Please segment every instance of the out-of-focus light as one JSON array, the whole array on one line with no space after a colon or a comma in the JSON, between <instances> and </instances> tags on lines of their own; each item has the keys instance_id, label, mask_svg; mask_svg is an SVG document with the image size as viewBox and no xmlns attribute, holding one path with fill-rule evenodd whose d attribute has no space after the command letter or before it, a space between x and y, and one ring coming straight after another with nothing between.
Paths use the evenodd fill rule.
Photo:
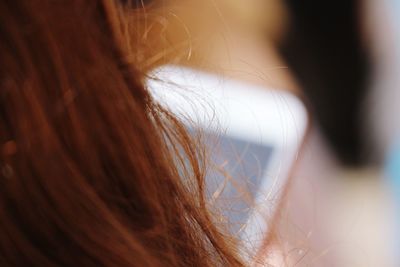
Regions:
<instances>
[{"instance_id":1,"label":"out-of-focus light","mask_svg":"<svg viewBox=\"0 0 400 267\"><path fill-rule=\"evenodd\" d=\"M398 191L399 195L398 195L400 198L400 142L397 142L396 144L390 153L387 164L386 170L388 175L395 185L396 187L396 191Z\"/></svg>"}]
</instances>

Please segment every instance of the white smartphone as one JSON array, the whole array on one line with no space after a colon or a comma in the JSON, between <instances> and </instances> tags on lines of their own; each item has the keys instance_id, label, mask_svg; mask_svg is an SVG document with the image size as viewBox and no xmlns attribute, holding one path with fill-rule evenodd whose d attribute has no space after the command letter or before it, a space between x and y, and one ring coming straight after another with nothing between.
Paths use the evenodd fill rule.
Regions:
<instances>
[{"instance_id":1,"label":"white smartphone","mask_svg":"<svg viewBox=\"0 0 400 267\"><path fill-rule=\"evenodd\" d=\"M307 128L308 116L303 103L295 96L287 92L253 85L217 75L185 67L168 65L154 70L147 81L147 85L157 100L185 121L190 131L201 131L209 150L214 167L207 176L206 183L209 201L218 208L227 219L231 231L239 236L247 248L256 251L267 233L270 220L273 216L280 201L291 169L296 158Z\"/></svg>"}]
</instances>

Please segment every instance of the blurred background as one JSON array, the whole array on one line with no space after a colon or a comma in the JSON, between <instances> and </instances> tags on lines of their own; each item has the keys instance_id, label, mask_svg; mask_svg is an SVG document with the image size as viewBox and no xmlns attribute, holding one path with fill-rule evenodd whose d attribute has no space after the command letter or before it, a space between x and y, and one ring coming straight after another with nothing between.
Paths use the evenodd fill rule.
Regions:
<instances>
[{"instance_id":1,"label":"blurred background","mask_svg":"<svg viewBox=\"0 0 400 267\"><path fill-rule=\"evenodd\" d=\"M270 239L270 245L278 251L270 262L271 266L400 266L400 126L400 2L396 0L339 0L331 2L279 0L156 0L152 1L137 1L138 27L137 39L145 53L134 60L139 61L146 72L167 63L190 68L261 88L288 92L300 99L306 108L309 116L308 128L291 169L290 176L285 182L285 192L277 210L272 217L274 234Z\"/></svg>"}]
</instances>

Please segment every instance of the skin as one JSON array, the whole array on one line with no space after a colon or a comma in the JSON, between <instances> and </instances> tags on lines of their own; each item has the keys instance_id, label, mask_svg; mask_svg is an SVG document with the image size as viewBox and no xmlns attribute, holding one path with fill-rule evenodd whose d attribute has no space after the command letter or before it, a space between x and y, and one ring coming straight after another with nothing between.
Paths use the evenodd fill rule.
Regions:
<instances>
[{"instance_id":1,"label":"skin","mask_svg":"<svg viewBox=\"0 0 400 267\"><path fill-rule=\"evenodd\" d=\"M187 0L168 0L160 2L154 2L145 8L138 11L141 15L141 19L135 21L143 32L138 38L138 42L149 48L144 57L146 62L141 62L145 72L166 63L185 65L195 68L205 70L266 87L299 92L296 83L286 65L276 50L276 45L284 34L288 20L288 16L282 0L265 1L255 0L248 1L240 0L207 0L203 1Z\"/></svg>"}]
</instances>

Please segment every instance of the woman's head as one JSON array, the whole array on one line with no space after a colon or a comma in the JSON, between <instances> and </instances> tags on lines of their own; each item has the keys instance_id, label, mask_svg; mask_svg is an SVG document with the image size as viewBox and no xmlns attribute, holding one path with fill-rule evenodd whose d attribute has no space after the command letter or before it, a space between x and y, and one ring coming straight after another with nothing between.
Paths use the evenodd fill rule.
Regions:
<instances>
[{"instance_id":1,"label":"woman's head","mask_svg":"<svg viewBox=\"0 0 400 267\"><path fill-rule=\"evenodd\" d=\"M202 196L204 168L201 164L201 151L194 145L179 122L154 102L142 83L143 77L138 70L141 66L133 65L132 55L140 53L128 30L127 9L120 1L46 0L16 1L6 0L0 2L0 124L1 157L0 218L0 262L3 266L239 266L240 262L232 251L232 246L213 225Z\"/></svg>"}]
</instances>

